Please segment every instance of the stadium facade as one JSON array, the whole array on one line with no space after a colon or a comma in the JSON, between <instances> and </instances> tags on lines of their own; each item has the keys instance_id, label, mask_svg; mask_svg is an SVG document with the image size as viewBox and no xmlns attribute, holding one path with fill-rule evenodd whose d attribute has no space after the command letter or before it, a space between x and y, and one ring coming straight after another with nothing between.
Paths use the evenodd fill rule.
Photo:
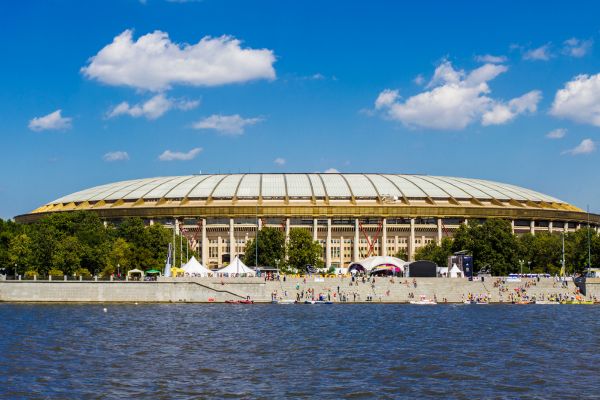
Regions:
<instances>
[{"instance_id":1,"label":"stadium facade","mask_svg":"<svg viewBox=\"0 0 600 400\"><path fill-rule=\"evenodd\" d=\"M597 231L600 225L600 215L589 215L582 210L556 198L517 186L484 180L421 175L340 173L251 173L162 177L124 181L90 188L59 198L27 214L16 217L18 222L32 222L50 213L80 210L95 212L104 220L118 223L123 218L136 216L144 219L147 224L159 223L173 228L187 237L190 244L201 256L202 264L213 267L220 266L232 257L244 252L246 243L255 236L256 230L266 226L282 229L288 235L292 227L308 229L323 246L323 258L327 266L346 266L350 263L371 255L393 255L403 250L411 260L419 247L451 235L465 222L490 218L502 218L510 221L515 233L570 232L590 223Z\"/></svg>"}]
</instances>

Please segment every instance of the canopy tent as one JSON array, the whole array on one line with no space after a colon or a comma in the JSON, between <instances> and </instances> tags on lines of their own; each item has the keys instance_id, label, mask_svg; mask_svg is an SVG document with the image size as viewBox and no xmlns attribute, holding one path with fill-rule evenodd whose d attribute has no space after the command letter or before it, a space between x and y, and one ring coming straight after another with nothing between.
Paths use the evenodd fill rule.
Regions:
<instances>
[{"instance_id":1,"label":"canopy tent","mask_svg":"<svg viewBox=\"0 0 600 400\"><path fill-rule=\"evenodd\" d=\"M127 272L127 277L129 278L133 275L138 275L142 278L143 278L145 274L144 273L142 270L136 269L132 269Z\"/></svg>"},{"instance_id":2,"label":"canopy tent","mask_svg":"<svg viewBox=\"0 0 600 400\"><path fill-rule=\"evenodd\" d=\"M255 271L248 267L240 260L237 255L234 260L230 264L224 268L218 271L219 274L245 274L249 276L254 276L256 275Z\"/></svg>"},{"instance_id":3,"label":"canopy tent","mask_svg":"<svg viewBox=\"0 0 600 400\"><path fill-rule=\"evenodd\" d=\"M182 267L182 269L186 275L190 275L206 277L213 273L205 267L193 256L192 256L190 260Z\"/></svg>"},{"instance_id":4,"label":"canopy tent","mask_svg":"<svg viewBox=\"0 0 600 400\"><path fill-rule=\"evenodd\" d=\"M146 275L152 275L159 274L160 276L161 272L161 271L155 269L151 269L146 271Z\"/></svg>"},{"instance_id":5,"label":"canopy tent","mask_svg":"<svg viewBox=\"0 0 600 400\"><path fill-rule=\"evenodd\" d=\"M389 256L373 256L364 259L360 261L349 264L349 271L362 271L371 272L375 270L387 267L393 271L404 271L405 266L406 262L398 258Z\"/></svg>"},{"instance_id":6,"label":"canopy tent","mask_svg":"<svg viewBox=\"0 0 600 400\"><path fill-rule=\"evenodd\" d=\"M449 274L449 277L454 278L462 277L462 272L455 263L453 265L448 274Z\"/></svg>"}]
</instances>

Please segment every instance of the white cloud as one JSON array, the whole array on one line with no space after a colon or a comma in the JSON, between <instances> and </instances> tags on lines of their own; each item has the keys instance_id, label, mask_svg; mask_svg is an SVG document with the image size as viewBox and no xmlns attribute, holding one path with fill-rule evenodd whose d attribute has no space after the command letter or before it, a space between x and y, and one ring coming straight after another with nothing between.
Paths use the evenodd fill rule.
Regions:
<instances>
[{"instance_id":1,"label":"white cloud","mask_svg":"<svg viewBox=\"0 0 600 400\"><path fill-rule=\"evenodd\" d=\"M541 95L539 91L533 91L504 103L489 97L490 89L487 83L508 70L505 65L486 64L467 73L462 70L456 70L449 61L444 61L436 69L434 76L428 86L430 90L422 92L403 101L399 101L398 91L387 89L381 92L375 102L375 108L382 111L387 118L401 122L407 126L449 130L462 129L475 121L480 120L485 125L505 123L526 112L535 112Z\"/></svg>"},{"instance_id":2,"label":"white cloud","mask_svg":"<svg viewBox=\"0 0 600 400\"><path fill-rule=\"evenodd\" d=\"M550 114L558 117L570 119L580 123L585 123L600 127L600 73L595 75L580 75L565 84L564 88L557 91L553 103L551 107Z\"/></svg>"},{"instance_id":3,"label":"white cloud","mask_svg":"<svg viewBox=\"0 0 600 400\"><path fill-rule=\"evenodd\" d=\"M165 90L175 84L198 86L214 86L226 84L244 82L257 79L275 79L274 65L275 57L272 50L242 48L239 40L230 36L212 37L205 37L195 44L180 44L172 42L167 33L158 30L140 37L134 42L132 30L125 30L89 60L89 64L80 69L88 79L95 79L108 85L125 86L154 91Z\"/></svg>"},{"instance_id":4,"label":"white cloud","mask_svg":"<svg viewBox=\"0 0 600 400\"><path fill-rule=\"evenodd\" d=\"M203 149L198 147L199 148L194 148L187 152L174 152L170 150L166 150L158 157L160 161L175 161L173 160L182 161L186 161L194 159Z\"/></svg>"},{"instance_id":5,"label":"white cloud","mask_svg":"<svg viewBox=\"0 0 600 400\"><path fill-rule=\"evenodd\" d=\"M381 109L385 107L389 107L395 103L399 97L399 91L395 90L386 89L380 93L377 98L375 102L375 109Z\"/></svg>"},{"instance_id":6,"label":"white cloud","mask_svg":"<svg viewBox=\"0 0 600 400\"><path fill-rule=\"evenodd\" d=\"M286 162L287 161L283 158L279 157L275 159L274 162L276 165L283 166Z\"/></svg>"},{"instance_id":7,"label":"white cloud","mask_svg":"<svg viewBox=\"0 0 600 400\"><path fill-rule=\"evenodd\" d=\"M170 110L175 108L176 109L187 111L199 106L199 101L179 100L168 98L163 94L159 94L154 96L145 102L132 105L127 102L123 102L114 107L107 113L107 117L110 118L122 115L128 115L136 118L143 116L150 120L157 119Z\"/></svg>"},{"instance_id":8,"label":"white cloud","mask_svg":"<svg viewBox=\"0 0 600 400\"><path fill-rule=\"evenodd\" d=\"M525 51L523 55L523 59L528 60L539 60L546 61L551 58L550 47L550 43L544 45L537 48Z\"/></svg>"},{"instance_id":9,"label":"white cloud","mask_svg":"<svg viewBox=\"0 0 600 400\"><path fill-rule=\"evenodd\" d=\"M566 150L561 153L563 154L568 154L575 155L588 154L594 152L596 149L596 143L590 139L588 139L590 138L582 140L582 141L579 145L572 149Z\"/></svg>"},{"instance_id":10,"label":"white cloud","mask_svg":"<svg viewBox=\"0 0 600 400\"><path fill-rule=\"evenodd\" d=\"M487 63L491 63L495 64L504 63L508 60L506 56L496 56L488 54L484 55L479 55L475 56L475 60L478 62Z\"/></svg>"},{"instance_id":11,"label":"white cloud","mask_svg":"<svg viewBox=\"0 0 600 400\"><path fill-rule=\"evenodd\" d=\"M338 173L340 172L336 169L334 168L330 168L326 170L325 169L324 173Z\"/></svg>"},{"instance_id":12,"label":"white cloud","mask_svg":"<svg viewBox=\"0 0 600 400\"><path fill-rule=\"evenodd\" d=\"M30 120L28 125L29 129L34 131L53 130L65 130L71 128L72 118L68 117L63 117L61 114L62 110L59 109L49 114L41 117L36 117Z\"/></svg>"},{"instance_id":13,"label":"white cloud","mask_svg":"<svg viewBox=\"0 0 600 400\"><path fill-rule=\"evenodd\" d=\"M593 40L582 40L574 38L570 38L564 42L563 53L573 57L579 58L584 56L590 51L593 44Z\"/></svg>"},{"instance_id":14,"label":"white cloud","mask_svg":"<svg viewBox=\"0 0 600 400\"><path fill-rule=\"evenodd\" d=\"M193 129L213 129L223 134L236 136L243 134L246 126L250 126L258 123L262 121L262 118L242 118L239 114L229 115L219 115L215 114L205 118L193 124Z\"/></svg>"},{"instance_id":15,"label":"white cloud","mask_svg":"<svg viewBox=\"0 0 600 400\"><path fill-rule=\"evenodd\" d=\"M419 86L423 85L425 83L425 79L423 75L422 74L418 74L413 80L414 83Z\"/></svg>"},{"instance_id":16,"label":"white cloud","mask_svg":"<svg viewBox=\"0 0 600 400\"><path fill-rule=\"evenodd\" d=\"M103 157L102 157L104 161L109 162L111 162L129 160L129 156L127 152L123 151L116 151L112 152L105 153Z\"/></svg>"},{"instance_id":17,"label":"white cloud","mask_svg":"<svg viewBox=\"0 0 600 400\"><path fill-rule=\"evenodd\" d=\"M549 132L544 136L549 139L560 139L564 138L567 132L567 129L563 128L558 128Z\"/></svg>"},{"instance_id":18,"label":"white cloud","mask_svg":"<svg viewBox=\"0 0 600 400\"><path fill-rule=\"evenodd\" d=\"M484 113L482 117L482 125L497 125L506 123L514 119L517 115L528 113L533 113L537 111L537 105L541 98L541 92L537 90L534 90L511 100L507 103L496 103L492 108L492 109Z\"/></svg>"}]
</instances>

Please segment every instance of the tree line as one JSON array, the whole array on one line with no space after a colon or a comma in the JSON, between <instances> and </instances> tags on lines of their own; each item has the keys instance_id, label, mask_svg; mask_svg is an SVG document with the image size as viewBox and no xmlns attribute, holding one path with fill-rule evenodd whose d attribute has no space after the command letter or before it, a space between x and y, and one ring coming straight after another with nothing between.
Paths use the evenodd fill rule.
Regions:
<instances>
[{"instance_id":1,"label":"tree line","mask_svg":"<svg viewBox=\"0 0 600 400\"><path fill-rule=\"evenodd\" d=\"M117 272L124 273L133 268L145 270L154 269L162 270L167 256L169 242L173 240L172 230L159 225L145 226L141 218L127 218L117 225L105 224L96 214L81 211L75 212L51 214L32 224L18 224L12 221L0 221L0 267L7 273L25 275L29 277L34 275L43 276L81 275L86 276L97 275L108 276Z\"/></svg>"},{"instance_id":2,"label":"tree line","mask_svg":"<svg viewBox=\"0 0 600 400\"><path fill-rule=\"evenodd\" d=\"M489 219L482 222L471 221L467 224L461 225L452 238L444 238L440 244L432 243L418 249L415 254L415 259L432 261L441 266L446 266L448 257L455 252L465 250L473 255L475 271L489 268L493 275L505 275L512 273L526 272L558 274L562 266L562 245L563 237L561 233L538 232L534 235L529 233L521 235L514 235L509 221L497 219ZM590 242L591 266L598 266L600 262L600 235L593 230L583 227L577 231L564 234L565 264L566 273L581 272L588 266L588 233Z\"/></svg>"}]
</instances>

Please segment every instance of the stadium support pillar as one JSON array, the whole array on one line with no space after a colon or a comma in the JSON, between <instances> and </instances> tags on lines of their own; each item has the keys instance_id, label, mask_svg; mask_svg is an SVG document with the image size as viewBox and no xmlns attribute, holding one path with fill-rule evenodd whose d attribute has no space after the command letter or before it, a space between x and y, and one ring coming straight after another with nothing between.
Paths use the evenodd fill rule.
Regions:
<instances>
[{"instance_id":1,"label":"stadium support pillar","mask_svg":"<svg viewBox=\"0 0 600 400\"><path fill-rule=\"evenodd\" d=\"M180 234L180 223L178 219L176 217L174 220L174 224L175 234L178 235Z\"/></svg>"},{"instance_id":2,"label":"stadium support pillar","mask_svg":"<svg viewBox=\"0 0 600 400\"><path fill-rule=\"evenodd\" d=\"M548 229L549 233L553 233L553 221L549 221Z\"/></svg>"},{"instance_id":3,"label":"stadium support pillar","mask_svg":"<svg viewBox=\"0 0 600 400\"><path fill-rule=\"evenodd\" d=\"M513 220L511 220L511 231L514 235L515 231L515 221Z\"/></svg>"},{"instance_id":4,"label":"stadium support pillar","mask_svg":"<svg viewBox=\"0 0 600 400\"><path fill-rule=\"evenodd\" d=\"M326 247L326 267L329 267L331 264L331 218L327 218L327 226Z\"/></svg>"},{"instance_id":5,"label":"stadium support pillar","mask_svg":"<svg viewBox=\"0 0 600 400\"><path fill-rule=\"evenodd\" d=\"M234 228L234 219L230 217L229 226L229 244L230 262L234 259L236 251L235 233Z\"/></svg>"},{"instance_id":6,"label":"stadium support pillar","mask_svg":"<svg viewBox=\"0 0 600 400\"><path fill-rule=\"evenodd\" d=\"M535 235L535 222L536 221L532 220L530 222L530 233L533 235Z\"/></svg>"},{"instance_id":7,"label":"stadium support pillar","mask_svg":"<svg viewBox=\"0 0 600 400\"><path fill-rule=\"evenodd\" d=\"M318 239L318 221L315 217L313 220L313 241L319 240Z\"/></svg>"},{"instance_id":8,"label":"stadium support pillar","mask_svg":"<svg viewBox=\"0 0 600 400\"><path fill-rule=\"evenodd\" d=\"M439 218L437 220L437 245L440 246L442 241L442 220L443 219Z\"/></svg>"},{"instance_id":9,"label":"stadium support pillar","mask_svg":"<svg viewBox=\"0 0 600 400\"><path fill-rule=\"evenodd\" d=\"M258 230L262 230L262 219L258 219L258 225L257 223L258 227Z\"/></svg>"},{"instance_id":10,"label":"stadium support pillar","mask_svg":"<svg viewBox=\"0 0 600 400\"><path fill-rule=\"evenodd\" d=\"M409 261L414 261L415 251L415 219L411 217L410 222L410 229L408 247L408 257Z\"/></svg>"},{"instance_id":11,"label":"stadium support pillar","mask_svg":"<svg viewBox=\"0 0 600 400\"><path fill-rule=\"evenodd\" d=\"M340 263L339 267L342 268L344 267L344 261L345 263L344 256L344 236L340 237L340 245L339 250L340 248L339 265Z\"/></svg>"},{"instance_id":12,"label":"stadium support pillar","mask_svg":"<svg viewBox=\"0 0 600 400\"><path fill-rule=\"evenodd\" d=\"M387 222L386 218L382 218L382 232L380 250L380 254L383 256L387 256Z\"/></svg>"},{"instance_id":13,"label":"stadium support pillar","mask_svg":"<svg viewBox=\"0 0 600 400\"><path fill-rule=\"evenodd\" d=\"M154 225L154 221L155 220L151 219L149 221L149 226L153 226Z\"/></svg>"},{"instance_id":14,"label":"stadium support pillar","mask_svg":"<svg viewBox=\"0 0 600 400\"><path fill-rule=\"evenodd\" d=\"M208 243L207 234L206 223L206 219L202 219L201 221L202 225L201 232L201 261L204 266L208 268Z\"/></svg>"},{"instance_id":15,"label":"stadium support pillar","mask_svg":"<svg viewBox=\"0 0 600 400\"><path fill-rule=\"evenodd\" d=\"M286 244L289 242L290 230L290 220L291 219L287 218L285 220L285 242Z\"/></svg>"},{"instance_id":16,"label":"stadium support pillar","mask_svg":"<svg viewBox=\"0 0 600 400\"><path fill-rule=\"evenodd\" d=\"M359 224L359 220L355 219L354 235L353 246L353 256L352 261L354 262L358 262L359 260L359 243L360 239Z\"/></svg>"}]
</instances>

